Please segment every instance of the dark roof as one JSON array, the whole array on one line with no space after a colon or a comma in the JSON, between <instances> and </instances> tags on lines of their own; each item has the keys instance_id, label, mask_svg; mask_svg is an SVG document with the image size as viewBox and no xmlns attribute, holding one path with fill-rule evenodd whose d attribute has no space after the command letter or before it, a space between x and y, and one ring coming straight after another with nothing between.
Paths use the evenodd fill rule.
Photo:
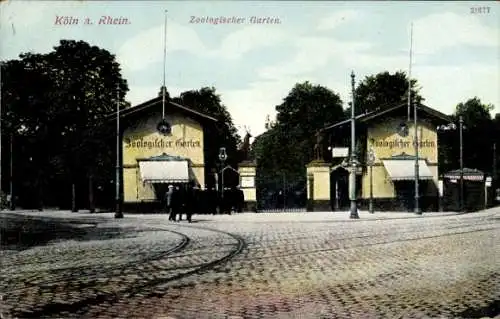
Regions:
<instances>
[{"instance_id":1,"label":"dark roof","mask_svg":"<svg viewBox=\"0 0 500 319\"><path fill-rule=\"evenodd\" d=\"M363 123L368 122L383 115L393 112L407 106L406 102L392 107L381 109L358 115L355 118L356 121ZM422 104L417 105L417 111L422 111L433 117L446 122L451 122L451 118L445 114L438 111ZM350 123L351 119L347 119L340 122L327 126L322 129L323 131L333 129L344 125L345 124Z\"/></svg>"},{"instance_id":2,"label":"dark roof","mask_svg":"<svg viewBox=\"0 0 500 319\"><path fill-rule=\"evenodd\" d=\"M463 175L466 176L483 176L484 174L485 173L477 169L465 168L463 168ZM444 174L445 177L454 176L459 176L460 174L460 169L455 170L451 171L450 171Z\"/></svg>"},{"instance_id":3,"label":"dark roof","mask_svg":"<svg viewBox=\"0 0 500 319\"><path fill-rule=\"evenodd\" d=\"M140 113L157 107L161 108L162 104L162 96L157 97L132 107L120 110L120 118L124 118L134 114ZM173 107L176 109L189 114L196 117L216 122L218 121L216 118L194 110L192 108L170 101L166 101L166 107ZM107 116L111 119L116 119L116 111Z\"/></svg>"}]
</instances>

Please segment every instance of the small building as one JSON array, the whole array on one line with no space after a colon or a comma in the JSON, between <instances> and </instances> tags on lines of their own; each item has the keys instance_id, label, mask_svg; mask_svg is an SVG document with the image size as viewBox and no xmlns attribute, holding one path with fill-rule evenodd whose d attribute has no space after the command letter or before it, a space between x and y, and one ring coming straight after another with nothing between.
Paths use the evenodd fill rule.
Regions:
<instances>
[{"instance_id":1,"label":"small building","mask_svg":"<svg viewBox=\"0 0 500 319\"><path fill-rule=\"evenodd\" d=\"M461 177L463 180L463 211L475 211L486 208L487 204L487 197L485 197L485 173L479 170L464 167L461 174L459 169L448 172L444 174L443 189L443 209L445 210L460 211L461 198Z\"/></svg>"},{"instance_id":2,"label":"small building","mask_svg":"<svg viewBox=\"0 0 500 319\"><path fill-rule=\"evenodd\" d=\"M415 129L413 115L413 108L408 110L406 103L396 106L367 113L356 116L356 154L359 164L356 181L357 197L361 207L367 208L371 192L373 196L375 210L385 210L410 211L414 210L415 186L415 168L416 164L415 147ZM439 204L438 181L438 139L437 126L450 123L451 119L445 114L424 105L418 105L418 156L420 208L424 211L437 211ZM348 169L348 157L332 163L330 183L330 203L332 210L344 210L349 208ZM346 147L350 145L351 119L325 127L325 131L329 134L332 147ZM368 156L370 149L376 157L372 167L372 176L369 171Z\"/></svg>"},{"instance_id":3,"label":"small building","mask_svg":"<svg viewBox=\"0 0 500 319\"><path fill-rule=\"evenodd\" d=\"M208 184L213 184L211 169L206 167L205 160L207 148L207 142L206 131L214 126L216 119L185 106L170 101L166 102L164 119L162 97L158 96L134 107L123 110L120 114L121 142L121 170L123 209L127 211L150 211L159 208L159 204L169 184L181 184L192 182L206 188Z\"/></svg>"}]
</instances>

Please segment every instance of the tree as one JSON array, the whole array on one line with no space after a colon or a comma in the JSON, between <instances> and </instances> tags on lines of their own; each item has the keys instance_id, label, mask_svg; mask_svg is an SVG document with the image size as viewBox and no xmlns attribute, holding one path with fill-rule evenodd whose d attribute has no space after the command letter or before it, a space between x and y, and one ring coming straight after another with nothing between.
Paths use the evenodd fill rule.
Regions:
<instances>
[{"instance_id":1,"label":"tree","mask_svg":"<svg viewBox=\"0 0 500 319\"><path fill-rule=\"evenodd\" d=\"M227 163L235 168L240 160L237 150L237 146L241 142L241 138L238 134L231 116L226 107L222 104L220 96L216 92L215 87L204 87L198 90L192 90L181 93L178 97L173 98L173 101L185 106L192 108L194 110L216 118L218 121L212 129L207 129L205 137L205 160L207 169L212 168L216 168L219 162L218 155L220 147L225 147L228 155L228 159Z\"/></svg>"},{"instance_id":2,"label":"tree","mask_svg":"<svg viewBox=\"0 0 500 319\"><path fill-rule=\"evenodd\" d=\"M494 106L490 104L483 104L479 98L475 97L468 100L464 103L460 103L456 106L456 110L452 117L458 123L458 117L462 116L464 121L463 140L463 146L464 150L463 154L465 167L477 168L487 173L492 174L492 160L493 144L496 138L493 134L494 130L494 123L491 116L490 111L494 109Z\"/></svg>"},{"instance_id":3,"label":"tree","mask_svg":"<svg viewBox=\"0 0 500 319\"><path fill-rule=\"evenodd\" d=\"M128 89L127 82L121 77L119 65L116 61L115 56L106 50L90 45L83 41L61 40L59 45L47 57L50 64L57 72L53 74L55 84L52 108L50 112L53 117L52 123L60 134L58 138L58 145L66 150L59 159L68 170L65 175L72 178L72 187L76 186L77 180L87 180L91 184L95 176L106 176L99 172L110 163L110 153L107 145L101 139L106 130L105 119L108 114L116 109L118 99L122 108L130 106L123 100ZM72 205L75 210L75 198ZM89 190L94 189L90 185ZM98 154L103 156L94 156Z\"/></svg>"},{"instance_id":4,"label":"tree","mask_svg":"<svg viewBox=\"0 0 500 319\"><path fill-rule=\"evenodd\" d=\"M8 171L3 166L4 172L8 172L12 179L11 184L14 188L10 191L13 196L18 197L22 194L32 199L31 205L38 206L36 202L40 203L39 192L44 186L40 179L47 173L47 156L45 144L40 142L47 138L48 127L45 112L50 102L50 92L52 85L48 72L40 72L39 70L45 63L43 55L35 54L28 54L21 60L11 60L2 64L3 85L2 90L2 99L5 114L3 118L3 131L8 134L8 139L2 139L2 150L9 150L7 159L14 158L16 165L13 173L9 164ZM6 161L4 156L2 163L10 163ZM17 192L18 187L25 191Z\"/></svg>"},{"instance_id":5,"label":"tree","mask_svg":"<svg viewBox=\"0 0 500 319\"><path fill-rule=\"evenodd\" d=\"M25 181L32 177L33 182L28 187L37 186L39 199L51 194L39 194L44 189L63 198L59 193L67 189L69 185L84 184L83 180L97 176L108 177L105 172L114 166L109 164L111 157L109 146L105 143L110 135L107 131L110 126L104 125L106 116L116 108L118 100L122 108L129 106L123 99L128 88L126 81L122 79L119 66L114 56L107 51L82 41L61 40L59 45L49 54L21 54L19 60L8 61L7 65L10 69L3 94L6 107L11 111L8 120L15 133L19 150L14 150L16 157L16 167L33 168L35 174L20 177ZM73 209L76 209L76 199L73 198ZM17 169L20 175L25 169ZM30 163L21 161L31 159ZM92 187L87 189L91 193Z\"/></svg>"},{"instance_id":6,"label":"tree","mask_svg":"<svg viewBox=\"0 0 500 319\"><path fill-rule=\"evenodd\" d=\"M253 153L257 160L257 187L262 191L275 191L283 186L284 180L292 187L305 184L306 174L304 166L313 159L313 148L316 142L315 133L327 125L340 121L344 118L342 107L342 102L339 95L325 87L305 82L297 84L284 99L282 104L276 106L277 116L276 120L265 133L257 137L252 145Z\"/></svg>"},{"instance_id":7,"label":"tree","mask_svg":"<svg viewBox=\"0 0 500 319\"><path fill-rule=\"evenodd\" d=\"M377 74L365 77L355 89L355 110L356 114L361 114L373 111L380 108L381 109L394 106L402 103L406 103L408 98L408 78L405 72L399 71L393 74L386 71ZM420 96L417 84L417 80L411 79L411 91L412 103L421 103L424 99ZM350 117L350 108L348 108L345 113Z\"/></svg>"},{"instance_id":8,"label":"tree","mask_svg":"<svg viewBox=\"0 0 500 319\"><path fill-rule=\"evenodd\" d=\"M493 164L494 167L492 169L493 173L492 176L494 179L494 183L493 188L500 187L500 130L500 113L497 113L493 121L493 133L492 135L494 139L494 145Z\"/></svg>"},{"instance_id":9,"label":"tree","mask_svg":"<svg viewBox=\"0 0 500 319\"><path fill-rule=\"evenodd\" d=\"M452 120L456 125L456 130L448 131L440 133L440 152L441 174L450 170L459 168L460 151L459 128L459 117L462 116L463 120L463 155L464 167L476 168L486 173L491 174L493 169L493 145L498 138L498 134L495 133L497 129L495 123L492 119L490 112L494 107L490 104L483 104L479 98L475 97L458 104L454 113L450 116Z\"/></svg>"}]
</instances>

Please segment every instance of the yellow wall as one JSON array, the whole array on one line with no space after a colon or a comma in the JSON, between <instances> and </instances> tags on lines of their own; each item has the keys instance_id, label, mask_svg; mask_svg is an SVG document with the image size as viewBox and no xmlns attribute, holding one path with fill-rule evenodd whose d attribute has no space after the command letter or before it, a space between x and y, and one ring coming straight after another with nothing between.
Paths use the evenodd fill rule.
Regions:
<instances>
[{"instance_id":1,"label":"yellow wall","mask_svg":"<svg viewBox=\"0 0 500 319\"><path fill-rule=\"evenodd\" d=\"M330 176L331 170L330 165L325 163L320 165L316 164L309 164L307 167L307 175L313 175L313 194L312 198L309 192L309 178L307 184L308 199L321 200L330 200Z\"/></svg>"},{"instance_id":2,"label":"yellow wall","mask_svg":"<svg viewBox=\"0 0 500 319\"><path fill-rule=\"evenodd\" d=\"M404 137L398 134L398 128L401 122L406 122L406 117L398 117L394 118L385 118L383 122L375 123L367 129L367 146L366 155L371 147L373 148L376 160L373 169L373 194L374 198L395 197L394 184L383 165L381 159L386 159L403 153L414 156L415 154L414 142L415 132L413 122L407 123L408 131L408 135ZM424 122L418 122L418 128L419 150L419 157L425 159L429 168L433 174L433 180L437 188L438 180L437 162L438 160L438 144L436 127L431 124ZM367 168L363 175L362 186L362 198L368 198L370 194L370 181L369 168Z\"/></svg>"},{"instance_id":3,"label":"yellow wall","mask_svg":"<svg viewBox=\"0 0 500 319\"><path fill-rule=\"evenodd\" d=\"M147 158L161 155L165 153L169 155L185 157L191 159L192 165L192 170L197 181L200 185L204 185L204 164L203 129L200 123L190 118L177 113L167 114L166 119L172 128L172 134L168 136L164 136L159 133L156 128L161 119L161 114L158 112L145 119L139 120L133 125L129 126L124 132L122 141L124 202L133 202L153 200L155 199L154 191L152 185L141 181L138 163L138 159Z\"/></svg>"},{"instance_id":4,"label":"yellow wall","mask_svg":"<svg viewBox=\"0 0 500 319\"><path fill-rule=\"evenodd\" d=\"M251 165L253 166L240 166L238 172L239 170L240 178L240 185L241 183L241 179L244 177L253 177L254 181L254 187L240 187L243 192L245 201L256 201L256 188L255 186L256 166Z\"/></svg>"}]
</instances>

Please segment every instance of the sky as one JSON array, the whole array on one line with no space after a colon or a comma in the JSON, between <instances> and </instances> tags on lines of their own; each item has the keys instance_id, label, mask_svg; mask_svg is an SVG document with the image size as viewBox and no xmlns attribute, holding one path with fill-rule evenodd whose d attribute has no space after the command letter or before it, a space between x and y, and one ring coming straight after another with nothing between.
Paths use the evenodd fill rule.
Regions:
<instances>
[{"instance_id":1,"label":"sky","mask_svg":"<svg viewBox=\"0 0 500 319\"><path fill-rule=\"evenodd\" d=\"M411 76L418 81L425 104L447 114L453 113L457 104L476 96L484 103L495 105L494 113L500 113L500 33L499 1L416 2L311 1L307 2L237 1L23 1L0 1L0 60L15 59L23 52L48 53L63 39L82 40L107 50L116 56L130 89L126 98L133 106L156 97L163 82L164 28L167 17L165 82L171 97L186 91L213 85L228 109L241 135L248 126L253 136L263 133L266 117L275 118L275 106L280 104L296 83L307 81L327 87L340 95L345 107L351 99L351 71L355 73L357 82L380 72L408 71L410 63L410 30L413 23L413 47ZM222 16L226 23L213 23Z\"/></svg>"}]
</instances>

